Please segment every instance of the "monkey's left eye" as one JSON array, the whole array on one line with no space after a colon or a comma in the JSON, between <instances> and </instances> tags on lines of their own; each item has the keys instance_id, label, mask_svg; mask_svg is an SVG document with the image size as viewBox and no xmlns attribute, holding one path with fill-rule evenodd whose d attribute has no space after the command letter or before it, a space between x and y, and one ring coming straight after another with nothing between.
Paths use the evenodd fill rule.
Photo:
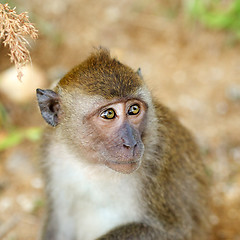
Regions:
<instances>
[{"instance_id":1,"label":"monkey's left eye","mask_svg":"<svg viewBox=\"0 0 240 240\"><path fill-rule=\"evenodd\" d=\"M129 115L137 115L140 111L140 106L137 104L132 105L129 109L128 112Z\"/></svg>"},{"instance_id":2,"label":"monkey's left eye","mask_svg":"<svg viewBox=\"0 0 240 240\"><path fill-rule=\"evenodd\" d=\"M108 109L103 112L102 112L100 116L105 119L111 119L115 118L116 114L114 110L111 108L109 109Z\"/></svg>"}]
</instances>

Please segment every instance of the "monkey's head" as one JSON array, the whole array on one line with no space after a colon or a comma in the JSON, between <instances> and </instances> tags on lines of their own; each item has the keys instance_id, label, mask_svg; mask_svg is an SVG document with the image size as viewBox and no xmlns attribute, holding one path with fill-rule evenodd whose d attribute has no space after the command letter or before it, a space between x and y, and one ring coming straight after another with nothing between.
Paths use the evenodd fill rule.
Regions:
<instances>
[{"instance_id":1,"label":"monkey's head","mask_svg":"<svg viewBox=\"0 0 240 240\"><path fill-rule=\"evenodd\" d=\"M135 72L115 59L110 57L109 52L104 49L100 49L61 79L54 91L37 89L37 97L41 113L46 122L55 128L55 141L62 141L67 144L73 153L78 155L80 159L84 159L94 164L103 164L112 169L118 172L125 173L130 173L136 170L140 165L144 150L144 136L147 123L148 109L151 99L148 91L144 86L140 71Z\"/></svg>"}]
</instances>

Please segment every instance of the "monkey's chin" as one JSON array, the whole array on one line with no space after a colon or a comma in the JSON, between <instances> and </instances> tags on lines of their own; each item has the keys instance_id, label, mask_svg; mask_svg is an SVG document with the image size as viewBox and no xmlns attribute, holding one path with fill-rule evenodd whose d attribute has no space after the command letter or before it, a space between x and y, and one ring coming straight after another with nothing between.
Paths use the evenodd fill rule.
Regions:
<instances>
[{"instance_id":1,"label":"monkey's chin","mask_svg":"<svg viewBox=\"0 0 240 240\"><path fill-rule=\"evenodd\" d=\"M135 161L127 162L113 162L109 161L105 162L106 166L115 171L121 173L125 174L129 174L135 171L139 168L141 161L139 160Z\"/></svg>"}]
</instances>

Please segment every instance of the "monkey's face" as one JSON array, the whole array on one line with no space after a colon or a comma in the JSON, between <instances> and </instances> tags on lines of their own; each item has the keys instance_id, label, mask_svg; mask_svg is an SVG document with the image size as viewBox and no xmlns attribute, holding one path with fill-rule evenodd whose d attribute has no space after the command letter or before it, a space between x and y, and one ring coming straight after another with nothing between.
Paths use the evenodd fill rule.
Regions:
<instances>
[{"instance_id":1,"label":"monkey's face","mask_svg":"<svg viewBox=\"0 0 240 240\"><path fill-rule=\"evenodd\" d=\"M144 150L144 146L141 137L144 131L145 125L147 106L144 102L134 99L129 99L131 100L118 101L105 105L99 107L85 117L85 127L91 130L87 132L86 140L90 140L86 142L92 142L92 144L84 146L85 151L90 158L96 162L101 163L118 172L125 173L131 173L139 167Z\"/></svg>"},{"instance_id":2,"label":"monkey's face","mask_svg":"<svg viewBox=\"0 0 240 240\"><path fill-rule=\"evenodd\" d=\"M110 57L109 53L105 50L101 50L96 54L91 56L85 61L67 74L60 81L56 87L56 91L37 89L37 95L40 109L43 117L47 123L55 127L54 141L63 141L76 156L79 161L87 161L94 164L102 164L118 172L125 173L131 173L139 167L144 151L144 145L142 139L143 134L151 134L149 130L145 132L146 125L152 124L151 119L152 108L147 106L152 106L150 94L143 83L140 71L135 72L115 59ZM150 118L146 121L148 114Z\"/></svg>"},{"instance_id":3,"label":"monkey's face","mask_svg":"<svg viewBox=\"0 0 240 240\"><path fill-rule=\"evenodd\" d=\"M98 96L89 96L82 94L76 94L74 97L75 101L82 103L70 107L69 103L63 99L62 100L64 115L63 119L57 127L67 137L69 146L79 155L81 159L93 164L99 164L104 165L118 172L125 173L130 173L136 170L140 165L144 150L144 145L142 141L142 136L144 132L146 124L148 107L145 102L137 98L117 99L108 100Z\"/></svg>"},{"instance_id":4,"label":"monkey's face","mask_svg":"<svg viewBox=\"0 0 240 240\"><path fill-rule=\"evenodd\" d=\"M115 171L128 174L134 171L140 166L142 157L144 152L144 145L142 141L142 136L146 127L148 106L141 98L128 98L107 100L99 96L95 97L77 93L70 95L66 93L60 95L50 90L42 90L38 89L38 96L39 104L43 118L51 125L56 127L57 134L60 141L64 141L77 155L80 161L85 160L93 164L103 164Z\"/></svg>"}]
</instances>

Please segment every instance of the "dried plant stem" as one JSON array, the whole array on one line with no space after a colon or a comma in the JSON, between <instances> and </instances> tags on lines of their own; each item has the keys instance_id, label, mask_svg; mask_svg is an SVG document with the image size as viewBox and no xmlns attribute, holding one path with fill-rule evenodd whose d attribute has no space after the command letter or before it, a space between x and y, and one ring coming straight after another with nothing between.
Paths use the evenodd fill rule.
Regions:
<instances>
[{"instance_id":1,"label":"dried plant stem","mask_svg":"<svg viewBox=\"0 0 240 240\"><path fill-rule=\"evenodd\" d=\"M33 39L36 39L38 36L38 31L29 20L26 12L18 14L15 12L15 8L11 9L7 4L0 4L0 40L2 40L5 47L8 46L10 51L9 55L10 57L10 61L14 63L17 69L18 74L18 78L20 81L23 75L21 70L24 65L31 61L29 50L27 49L27 45L29 45L28 41L26 40L25 36L29 36Z\"/></svg>"}]
</instances>

